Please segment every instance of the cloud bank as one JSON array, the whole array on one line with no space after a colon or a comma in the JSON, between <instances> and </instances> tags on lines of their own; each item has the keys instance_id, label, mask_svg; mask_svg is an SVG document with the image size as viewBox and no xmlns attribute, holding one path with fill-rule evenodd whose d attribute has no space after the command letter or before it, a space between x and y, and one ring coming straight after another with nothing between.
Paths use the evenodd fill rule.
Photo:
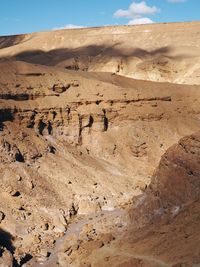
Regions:
<instances>
[{"instance_id":1,"label":"cloud bank","mask_svg":"<svg viewBox=\"0 0 200 267\"><path fill-rule=\"evenodd\" d=\"M131 20L128 23L128 25L138 24L142 24L153 23L153 21L149 18L145 16L150 16L154 15L160 11L160 9L155 6L148 6L146 2L144 1L142 1L138 3L134 1L131 4L128 9L119 9L114 13L114 17L119 18L127 18Z\"/></svg>"},{"instance_id":2,"label":"cloud bank","mask_svg":"<svg viewBox=\"0 0 200 267\"><path fill-rule=\"evenodd\" d=\"M142 17L144 18L137 18L129 21L128 24L129 25L135 25L148 24L155 23L149 18L148 18Z\"/></svg>"},{"instance_id":3,"label":"cloud bank","mask_svg":"<svg viewBox=\"0 0 200 267\"><path fill-rule=\"evenodd\" d=\"M85 26L83 26L72 24L67 24L67 25L60 27L56 27L52 29L54 30L69 29L76 29L85 28Z\"/></svg>"}]
</instances>

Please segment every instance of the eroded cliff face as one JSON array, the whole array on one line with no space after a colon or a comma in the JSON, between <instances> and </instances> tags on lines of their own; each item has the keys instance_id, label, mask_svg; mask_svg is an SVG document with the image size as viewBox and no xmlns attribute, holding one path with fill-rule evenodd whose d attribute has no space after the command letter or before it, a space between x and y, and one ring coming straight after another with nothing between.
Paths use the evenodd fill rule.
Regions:
<instances>
[{"instance_id":1,"label":"eroded cliff face","mask_svg":"<svg viewBox=\"0 0 200 267\"><path fill-rule=\"evenodd\" d=\"M5 217L2 221L1 226L15 237L14 243L16 258L19 262L28 254L41 258L41 247L52 248L55 239L64 233L73 217L107 210L113 210L118 207L129 205L133 196L138 195L148 186L153 171L165 149L177 141L180 137L198 130L199 126L199 96L198 87L150 83L133 80L110 74L82 74L56 69L53 74L51 68L19 62L1 63L2 74L1 107L0 113L1 129L0 141L1 157L1 197L3 205L1 209ZM10 70L6 76L5 69Z\"/></svg>"},{"instance_id":2,"label":"eroded cliff face","mask_svg":"<svg viewBox=\"0 0 200 267\"><path fill-rule=\"evenodd\" d=\"M66 235L57 247L57 257L59 266L64 266L68 265L77 266L149 266L198 266L200 261L199 238L200 234L199 229L199 211L200 207L199 194L199 181L200 183L199 169L200 133L198 133L182 138L178 144L174 145L163 155L150 184L146 189L144 193L139 196L133 198L133 202L129 210L129 217L124 214L110 214L111 218L104 219L104 228L100 217L96 220L92 217L90 224L86 224L81 229L79 234L75 233ZM109 223L112 219L112 227L109 229ZM52 264L51 258L48 264Z\"/></svg>"},{"instance_id":3,"label":"eroded cliff face","mask_svg":"<svg viewBox=\"0 0 200 267\"><path fill-rule=\"evenodd\" d=\"M66 262L75 266L82 266L82 260L75 262L66 255L66 251L71 254L69 233L82 233L83 242L77 244L77 237L73 239L72 246L78 247L84 245L81 253L84 265L93 262L94 266L102 266L101 258L94 263L88 251L105 247L124 232L129 221L123 210L132 207L130 213L134 227L144 227L154 221L154 212L158 220L167 209L169 221L171 215L191 200L192 204L198 195L198 182L193 184L193 176L197 174L188 168L185 173L186 162L192 164L187 157L187 152L190 148L194 149L194 164L198 168L195 154L198 149L198 139L183 139L183 145L179 144L175 154L174 149L164 155L156 176L152 176L166 150L184 136L199 131L200 103L198 79L191 85L152 82L132 79L125 76L147 79L147 72L143 71L144 77L130 65L125 66L135 75L132 76L122 71L126 68L116 65L116 71L106 64L102 53L107 53L107 59L110 65L117 54L125 60L129 60L127 52L130 47L124 47L127 36L136 36L135 28L120 27L112 29L112 43L125 39L120 48L125 54L115 49L115 55L107 48L100 53L98 49L92 46L98 35L104 36L103 41L108 40L110 28L103 29L83 30L86 35L84 42L79 35L82 31L57 32L0 38L0 167L1 173L0 202L0 219L2 256L0 260L8 259L21 267L24 263L31 265L50 259L49 264L54 267L57 260L61 266L66 266ZM165 57L166 51L152 43L146 46L148 53L141 55L142 51L137 51L137 57L154 60L154 57ZM188 83L188 77L195 78L188 65L184 65L187 70L184 78L178 68L176 78L180 75L183 83ZM192 32L188 45L195 41L199 23L186 25ZM184 165L183 169L177 169L176 178L170 183L168 178L175 165L180 163ZM181 35L167 32L170 46L172 36L176 45L180 40ZM159 259L145 262L146 266L163 266ZM127 266L140 264L140 257L136 257L127 262ZM158 40L158 27L151 25L149 29ZM58 250L64 234L67 240L63 250ZM68 38L68 46L73 50L60 50ZM89 47L87 51L80 49L80 43ZM134 47L141 43L141 39L135 39ZM191 175L191 180L186 181L185 175ZM97 226L94 231L89 221ZM177 28L183 33L183 24ZM133 209L138 200L139 209ZM185 35L183 35L183 44L187 43ZM199 57L192 54L189 60ZM41 51L37 51L38 47L42 43ZM75 67L69 60L76 61ZM182 48L178 51L175 55L182 53ZM57 48L60 52L50 51ZM158 48L160 52L151 52ZM166 24L166 31L171 27ZM165 76L161 81L168 81ZM148 32L143 32L143 38ZM109 260L104 265L111 264ZM176 81L169 77L171 82ZM147 30L141 26L142 31ZM98 60L103 60L101 65ZM176 153L180 156L178 160Z\"/></svg>"}]
</instances>

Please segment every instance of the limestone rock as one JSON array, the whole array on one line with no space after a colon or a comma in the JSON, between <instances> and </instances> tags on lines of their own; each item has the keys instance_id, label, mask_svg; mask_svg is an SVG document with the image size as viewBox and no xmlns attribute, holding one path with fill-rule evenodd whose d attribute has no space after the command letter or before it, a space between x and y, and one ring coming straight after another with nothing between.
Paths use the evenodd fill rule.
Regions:
<instances>
[{"instance_id":1,"label":"limestone rock","mask_svg":"<svg viewBox=\"0 0 200 267\"><path fill-rule=\"evenodd\" d=\"M3 254L0 256L0 266L3 267L13 267L13 257L11 253L6 249L3 249L1 253Z\"/></svg>"}]
</instances>

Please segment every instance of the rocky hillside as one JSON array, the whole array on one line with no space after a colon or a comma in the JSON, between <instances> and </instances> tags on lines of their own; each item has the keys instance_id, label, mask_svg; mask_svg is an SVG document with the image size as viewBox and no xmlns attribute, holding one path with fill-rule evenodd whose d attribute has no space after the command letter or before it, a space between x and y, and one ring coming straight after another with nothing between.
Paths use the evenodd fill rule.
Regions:
<instances>
[{"instance_id":1,"label":"rocky hillside","mask_svg":"<svg viewBox=\"0 0 200 267\"><path fill-rule=\"evenodd\" d=\"M142 228L144 232L139 233L139 240L149 243L152 237L145 227L163 229L172 218L171 213L176 213L187 205L195 208L198 202L198 135L191 135L200 130L200 88L198 74L199 46L198 31L200 23L183 23L127 27L111 27L28 34L20 36L0 37L0 168L1 172L0 203L0 244L1 250L0 263L10 266L37 266L41 263L56 267L56 261L62 266L92 266L137 266L138 261L147 260L142 266L171 266L178 259L183 259L174 253L171 259L153 255L148 249L148 258L135 257L125 265L124 261L124 252L121 265L115 264L112 260L102 265L102 259L96 257L96 263L89 257L88 250L99 249L106 246L114 241L123 243L122 248L135 242L135 229ZM72 259L68 262L67 248L62 249L64 242L68 247L72 239L74 247L82 245L77 242L77 233L81 236L85 247L81 253L75 252L78 258L77 263ZM165 154L166 150L187 135L193 136L184 139ZM176 163L183 167L175 170ZM188 215L188 221L192 221L194 217ZM133 241L123 236L133 236ZM169 180L173 172L175 179ZM138 210L135 203L141 203ZM171 236L165 236L168 243ZM158 234L158 243L162 240ZM186 260L192 260L192 254ZM155 168L159 165L158 169L154 175ZM181 235L185 228L180 228ZM147 240L142 237L145 232ZM91 237L95 244L89 242ZM117 254L113 247L113 255ZM153 257L150 265L149 258ZM177 238L176 244L181 241ZM132 229L129 225L131 219ZM170 73L166 72L170 67Z\"/></svg>"},{"instance_id":2,"label":"rocky hillside","mask_svg":"<svg viewBox=\"0 0 200 267\"><path fill-rule=\"evenodd\" d=\"M85 29L67 30L63 30L7 37L0 38L0 58L7 59L21 60L26 62L54 66L58 66L62 68L77 71L102 72L111 72L137 79L147 80L161 82L170 82L182 84L200 84L200 30L199 32L200 22L193 22L189 23L158 24L133 26L122 26Z\"/></svg>"},{"instance_id":3,"label":"rocky hillside","mask_svg":"<svg viewBox=\"0 0 200 267\"><path fill-rule=\"evenodd\" d=\"M199 266L200 260L199 238L200 234L199 229L199 220L200 200L199 196L200 180L199 171L200 148L199 144L200 140L200 133L185 137L179 141L178 145L173 145L163 156L153 176L151 183L144 193L133 199L133 204L129 211L130 218L122 214L111 214L114 219L111 230L109 227L110 218L104 219L104 224L100 218L97 222L93 217L89 224L84 225L78 236L76 232L66 235L57 246L57 255L58 266L108 266L127 267L131 266L142 267L164 267ZM52 257L49 261L45 266L54 266Z\"/></svg>"}]
</instances>

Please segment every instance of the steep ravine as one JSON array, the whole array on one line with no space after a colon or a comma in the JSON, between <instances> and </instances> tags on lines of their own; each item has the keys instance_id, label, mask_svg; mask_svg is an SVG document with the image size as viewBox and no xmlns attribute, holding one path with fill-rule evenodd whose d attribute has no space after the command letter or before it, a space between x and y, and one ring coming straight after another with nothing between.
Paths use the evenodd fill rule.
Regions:
<instances>
[{"instance_id":1,"label":"steep ravine","mask_svg":"<svg viewBox=\"0 0 200 267\"><path fill-rule=\"evenodd\" d=\"M199 212L200 208L199 195L199 156L200 144L199 146L200 134L198 133L183 138L176 144L169 148L162 157L158 166L155 171L150 184L141 195L133 198L129 208L129 218L124 212L120 220L113 221L111 229L109 227L110 217L104 218L104 224L99 218L95 223L93 215L89 224L82 227L79 236L68 233L63 238L56 251L58 266L119 266L155 267L199 266L200 261L199 246L198 246L200 234L199 229ZM72 228L79 227L78 223L72 225ZM45 266L54 266L47 263Z\"/></svg>"},{"instance_id":2,"label":"steep ravine","mask_svg":"<svg viewBox=\"0 0 200 267\"><path fill-rule=\"evenodd\" d=\"M167 91L160 96L146 96L121 99L117 97L105 100L101 99L88 100L70 101L62 93L59 97L61 107L57 106L50 100L58 97L54 96L44 96L45 105L50 107L41 108L36 99L22 100L2 99L2 105L6 107L1 109L0 113L1 125L1 163L3 187L1 189L1 199L8 204L1 210L5 216L1 224L14 235L15 258L21 265L34 256L34 260L47 259L50 251L54 248L55 240L65 233L72 218L77 215L112 210L120 206L127 206L134 195L140 194L150 182L149 177L163 152L163 148L176 141L177 137L185 134L185 129L174 136L175 124L180 122L183 126L189 118L192 128L188 131L194 131L199 128L198 113L198 103L197 98L189 99L195 106L195 113L192 105L187 105L187 109L181 108L186 106L185 100L180 96L172 95ZM157 136L157 131L162 133L161 144ZM161 132L164 127L168 127L168 131ZM158 130L152 130L156 126ZM53 203L50 196L54 198Z\"/></svg>"},{"instance_id":3,"label":"steep ravine","mask_svg":"<svg viewBox=\"0 0 200 267\"><path fill-rule=\"evenodd\" d=\"M200 130L199 49L198 41L199 31L199 22L184 24L167 24L131 27L107 27L99 29L89 29L51 32L0 38L0 201L0 264L11 266L27 266L33 263L44 262L51 265L51 259L56 260L60 266L94 267L109 266L140 266L151 267L168 266L178 263L190 263L192 257L198 265L198 222L199 218L198 195L198 143L197 136L180 139ZM172 183L170 180L172 173L176 174ZM180 140L179 145L172 146ZM75 235L78 231L80 239ZM194 156L188 158L188 153Z\"/></svg>"}]
</instances>

